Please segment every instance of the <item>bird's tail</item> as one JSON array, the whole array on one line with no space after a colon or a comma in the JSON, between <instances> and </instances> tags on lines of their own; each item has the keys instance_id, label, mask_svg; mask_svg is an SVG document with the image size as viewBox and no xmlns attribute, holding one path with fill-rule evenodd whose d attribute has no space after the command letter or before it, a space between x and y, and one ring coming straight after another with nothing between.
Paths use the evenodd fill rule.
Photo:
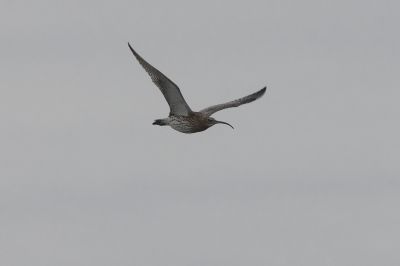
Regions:
<instances>
[{"instance_id":1,"label":"bird's tail","mask_svg":"<svg viewBox=\"0 0 400 266\"><path fill-rule=\"evenodd\" d=\"M164 126L164 125L168 125L167 121L164 119L157 119L151 124L155 125Z\"/></svg>"}]
</instances>

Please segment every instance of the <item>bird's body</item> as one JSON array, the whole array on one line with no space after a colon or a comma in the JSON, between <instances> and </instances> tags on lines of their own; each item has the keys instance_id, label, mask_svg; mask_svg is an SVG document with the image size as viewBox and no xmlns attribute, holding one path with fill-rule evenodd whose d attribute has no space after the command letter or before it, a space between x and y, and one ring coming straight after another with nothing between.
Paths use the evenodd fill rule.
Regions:
<instances>
[{"instance_id":1,"label":"bird's body","mask_svg":"<svg viewBox=\"0 0 400 266\"><path fill-rule=\"evenodd\" d=\"M167 125L177 131L184 133L194 133L203 131L216 124L225 124L233 128L231 125L225 122L215 120L215 119L210 116L214 113L227 108L236 107L246 103L249 103L261 97L266 92L266 87L265 87L257 92L233 101L208 107L198 112L192 111L182 95L178 86L167 77L147 62L133 49L129 43L128 44L130 49L136 58L149 75L154 83L159 87L170 107L170 113L168 118L160 119L155 120L153 124L163 126Z\"/></svg>"},{"instance_id":2,"label":"bird's body","mask_svg":"<svg viewBox=\"0 0 400 266\"><path fill-rule=\"evenodd\" d=\"M198 112L193 112L186 116L179 115L175 115L171 114L168 118L155 120L154 125L168 125L175 130L184 133L194 133L203 131L207 129L212 125L209 120L208 117Z\"/></svg>"}]
</instances>

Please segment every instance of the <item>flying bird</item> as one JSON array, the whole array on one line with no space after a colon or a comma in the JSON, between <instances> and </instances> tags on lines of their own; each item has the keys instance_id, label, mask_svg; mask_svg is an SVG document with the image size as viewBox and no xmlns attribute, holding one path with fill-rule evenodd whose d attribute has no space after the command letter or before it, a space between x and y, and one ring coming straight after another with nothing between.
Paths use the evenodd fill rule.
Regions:
<instances>
[{"instance_id":1,"label":"flying bird","mask_svg":"<svg viewBox=\"0 0 400 266\"><path fill-rule=\"evenodd\" d=\"M203 131L216 124L224 124L229 126L233 129L232 125L226 122L219 121L211 117L212 114L227 108L238 107L238 106L252 102L261 97L266 92L266 87L252 94L235 100L224 103L211 106L196 112L192 110L186 102L178 86L162 73L142 58L132 47L128 42L128 45L133 54L141 65L146 71L156 86L160 89L166 100L170 108L170 112L168 118L156 119L153 123L153 125L165 126L169 126L178 131L184 133L194 133Z\"/></svg>"}]
</instances>

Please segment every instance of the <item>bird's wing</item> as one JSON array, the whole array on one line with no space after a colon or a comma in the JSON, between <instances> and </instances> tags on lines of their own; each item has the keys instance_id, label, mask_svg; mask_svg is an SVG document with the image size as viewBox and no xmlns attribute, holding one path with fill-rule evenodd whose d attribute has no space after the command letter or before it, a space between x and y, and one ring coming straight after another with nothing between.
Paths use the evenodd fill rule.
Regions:
<instances>
[{"instance_id":1,"label":"bird's wing","mask_svg":"<svg viewBox=\"0 0 400 266\"><path fill-rule=\"evenodd\" d=\"M243 104L249 103L254 101L259 98L265 93L266 89L266 87L264 87L264 88L254 93L244 97L228 102L208 107L199 112L203 113L208 116L212 115L214 113L227 108L237 107Z\"/></svg>"},{"instance_id":2,"label":"bird's wing","mask_svg":"<svg viewBox=\"0 0 400 266\"><path fill-rule=\"evenodd\" d=\"M179 87L167 77L158 70L151 65L146 61L133 49L129 43L128 44L130 49L143 68L144 68L158 88L160 89L164 96L170 107L170 112L171 114L187 116L192 112L181 93Z\"/></svg>"}]
</instances>

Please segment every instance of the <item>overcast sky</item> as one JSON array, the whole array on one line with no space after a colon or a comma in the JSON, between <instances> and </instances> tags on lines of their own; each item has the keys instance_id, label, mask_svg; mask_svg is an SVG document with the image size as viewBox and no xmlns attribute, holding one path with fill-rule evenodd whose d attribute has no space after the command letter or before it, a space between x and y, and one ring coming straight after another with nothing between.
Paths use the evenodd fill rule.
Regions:
<instances>
[{"instance_id":1,"label":"overcast sky","mask_svg":"<svg viewBox=\"0 0 400 266\"><path fill-rule=\"evenodd\" d=\"M33 1L1 0L0 16L0 264L9 266L132 265L144 266L335 265L400 265L400 180L399 71L400 21L398 1L277 1L135 1L66 1L44 0ZM165 127L151 126L154 119L167 117L169 109L162 95L129 51L127 41L147 60L180 86L182 93L193 110L247 95L267 85L269 89L263 98L253 103L213 114L215 118L233 124L235 130L219 125L197 134L186 135Z\"/></svg>"}]
</instances>

